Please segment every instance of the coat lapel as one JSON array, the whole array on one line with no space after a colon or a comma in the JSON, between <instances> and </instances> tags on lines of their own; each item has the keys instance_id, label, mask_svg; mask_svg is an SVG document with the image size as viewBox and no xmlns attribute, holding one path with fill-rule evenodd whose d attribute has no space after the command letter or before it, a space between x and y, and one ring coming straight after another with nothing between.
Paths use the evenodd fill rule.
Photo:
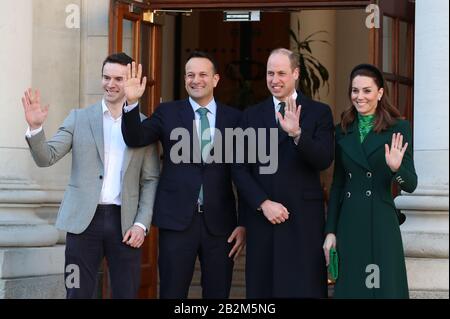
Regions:
<instances>
[{"instance_id":1,"label":"coat lapel","mask_svg":"<svg viewBox=\"0 0 450 319\"><path fill-rule=\"evenodd\" d=\"M189 100L185 100L181 106L179 111L179 115L182 123L182 126L188 130L190 139L191 151L190 149L191 157L191 162L201 164L200 156L201 152L200 151L199 134L197 130L194 122L195 118L195 115Z\"/></svg>"},{"instance_id":2,"label":"coat lapel","mask_svg":"<svg viewBox=\"0 0 450 319\"><path fill-rule=\"evenodd\" d=\"M123 181L128 168L130 164L131 160L133 156L136 152L134 149L127 146L125 149L124 154L121 173L121 180ZM146 117L141 114L141 121L144 121Z\"/></svg>"},{"instance_id":3,"label":"coat lapel","mask_svg":"<svg viewBox=\"0 0 450 319\"><path fill-rule=\"evenodd\" d=\"M287 133L282 130L279 126L276 119L275 108L272 97L271 97L265 101L263 108L263 115L262 113L264 123L264 127L269 128L267 129L274 128L278 128L278 144L282 143L288 136ZM267 132L267 136L269 139L269 129Z\"/></svg>"},{"instance_id":4,"label":"coat lapel","mask_svg":"<svg viewBox=\"0 0 450 319\"><path fill-rule=\"evenodd\" d=\"M221 133L222 137L222 141L223 141L225 136L225 132L226 114L223 107L218 102L217 104L216 117L215 128ZM218 134L214 134L213 148L213 152L215 151L218 140ZM224 149L225 145L222 145L222 149Z\"/></svg>"},{"instance_id":5,"label":"coat lapel","mask_svg":"<svg viewBox=\"0 0 450 319\"><path fill-rule=\"evenodd\" d=\"M301 93L302 92L297 92L298 94L296 102L297 106L301 105L302 107L300 115L300 124L299 122L300 128L301 128L305 122L305 118L307 118L309 113L310 108L310 104L306 101Z\"/></svg>"},{"instance_id":6,"label":"coat lapel","mask_svg":"<svg viewBox=\"0 0 450 319\"><path fill-rule=\"evenodd\" d=\"M370 170L370 166L367 160L367 157L365 153L361 144L359 134L358 123L356 119L348 128L347 132L338 142L341 147L345 153L347 153L350 158L354 161L368 170Z\"/></svg>"},{"instance_id":7,"label":"coat lapel","mask_svg":"<svg viewBox=\"0 0 450 319\"><path fill-rule=\"evenodd\" d=\"M89 117L90 125L91 129L98 152L101 160L104 165L104 147L103 124L103 119L102 106L101 102L97 103L91 110L91 113Z\"/></svg>"},{"instance_id":8,"label":"coat lapel","mask_svg":"<svg viewBox=\"0 0 450 319\"><path fill-rule=\"evenodd\" d=\"M277 128L277 123L275 117L275 111L272 97L271 97L264 103L263 112L262 116L263 116L264 123L264 127L271 128Z\"/></svg>"},{"instance_id":9,"label":"coat lapel","mask_svg":"<svg viewBox=\"0 0 450 319\"><path fill-rule=\"evenodd\" d=\"M364 148L365 153L368 158L378 149L386 144L390 145L392 137L392 132L393 132L391 128L387 129L387 130L380 133L376 133L373 131L370 132L362 144L363 150Z\"/></svg>"},{"instance_id":10,"label":"coat lapel","mask_svg":"<svg viewBox=\"0 0 450 319\"><path fill-rule=\"evenodd\" d=\"M127 147L125 149L124 156L121 173L122 179L121 179L123 182L125 174L131 161L132 156L134 152L131 148Z\"/></svg>"}]
</instances>

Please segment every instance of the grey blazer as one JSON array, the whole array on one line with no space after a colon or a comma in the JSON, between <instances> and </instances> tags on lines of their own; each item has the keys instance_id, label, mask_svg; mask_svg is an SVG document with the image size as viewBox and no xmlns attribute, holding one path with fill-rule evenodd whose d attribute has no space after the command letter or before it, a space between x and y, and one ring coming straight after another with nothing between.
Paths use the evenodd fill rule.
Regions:
<instances>
[{"instance_id":1,"label":"grey blazer","mask_svg":"<svg viewBox=\"0 0 450 319\"><path fill-rule=\"evenodd\" d=\"M99 202L103 182L104 168L104 149L102 104L100 102L85 109L73 109L53 138L47 141L44 131L30 138L26 138L29 147L34 160L39 167L48 167L54 164L72 150L72 166L70 180L65 192L58 214L55 227L65 231L76 234L80 234L88 227L92 220ZM160 169L157 148L155 144L142 148L126 148L121 175L122 181L122 189L121 224L123 235L136 222L143 224L149 230L153 212L153 207Z\"/></svg>"}]
</instances>

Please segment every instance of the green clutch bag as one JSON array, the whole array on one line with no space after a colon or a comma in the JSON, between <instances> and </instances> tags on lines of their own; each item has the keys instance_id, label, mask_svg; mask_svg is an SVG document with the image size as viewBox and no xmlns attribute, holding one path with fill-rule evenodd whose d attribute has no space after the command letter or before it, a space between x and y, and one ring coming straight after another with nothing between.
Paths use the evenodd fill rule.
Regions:
<instances>
[{"instance_id":1,"label":"green clutch bag","mask_svg":"<svg viewBox=\"0 0 450 319\"><path fill-rule=\"evenodd\" d=\"M328 272L329 270L330 278L334 281L336 281L338 277L339 261L338 254L335 248L332 247L330 250L329 255L330 260L329 261Z\"/></svg>"}]
</instances>

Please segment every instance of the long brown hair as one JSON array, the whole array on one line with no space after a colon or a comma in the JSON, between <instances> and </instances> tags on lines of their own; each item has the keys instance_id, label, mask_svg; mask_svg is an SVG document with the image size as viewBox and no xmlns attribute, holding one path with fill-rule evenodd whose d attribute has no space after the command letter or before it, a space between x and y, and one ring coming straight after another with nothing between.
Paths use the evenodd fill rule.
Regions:
<instances>
[{"instance_id":1,"label":"long brown hair","mask_svg":"<svg viewBox=\"0 0 450 319\"><path fill-rule=\"evenodd\" d=\"M380 70L375 66L368 64L360 64L353 69L351 73L348 91L348 95L351 102L352 86L353 81L356 76L363 76L372 78L379 89L383 88L384 92L376 108L374 126L373 130L377 133L387 129L395 124L397 120L402 118L402 117L398 109L390 102L388 94L388 88L385 84L386 82ZM352 104L349 108L344 111L341 116L341 127L343 132L346 133L350 124L354 122L357 117L358 112Z\"/></svg>"}]
</instances>

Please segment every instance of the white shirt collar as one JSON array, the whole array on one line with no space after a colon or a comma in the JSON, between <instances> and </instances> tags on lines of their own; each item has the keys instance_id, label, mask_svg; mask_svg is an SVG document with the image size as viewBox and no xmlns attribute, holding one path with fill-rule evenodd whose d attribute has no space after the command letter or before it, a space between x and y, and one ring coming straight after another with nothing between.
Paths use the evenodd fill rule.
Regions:
<instances>
[{"instance_id":1,"label":"white shirt collar","mask_svg":"<svg viewBox=\"0 0 450 319\"><path fill-rule=\"evenodd\" d=\"M205 106L211 114L215 116L216 114L217 109L217 105L214 98ZM190 97L189 96L189 101L191 105L194 112L195 114L197 110L202 107L197 103Z\"/></svg>"},{"instance_id":2,"label":"white shirt collar","mask_svg":"<svg viewBox=\"0 0 450 319\"><path fill-rule=\"evenodd\" d=\"M277 99L277 98L273 96L273 100L276 112L278 110L278 106L280 102L283 102ZM295 99L293 100L297 100L298 95L297 91L294 91L293 95L292 93L292 97Z\"/></svg>"},{"instance_id":3,"label":"white shirt collar","mask_svg":"<svg viewBox=\"0 0 450 319\"><path fill-rule=\"evenodd\" d=\"M104 115L106 114L110 116L110 118L114 120L115 121L117 121L121 119L122 115L121 115L116 119L113 118L111 113L109 109L106 104L105 100L103 98L102 101L102 114Z\"/></svg>"},{"instance_id":4,"label":"white shirt collar","mask_svg":"<svg viewBox=\"0 0 450 319\"><path fill-rule=\"evenodd\" d=\"M102 113L105 114L107 112L109 112L109 110L104 99L102 99Z\"/></svg>"}]
</instances>

